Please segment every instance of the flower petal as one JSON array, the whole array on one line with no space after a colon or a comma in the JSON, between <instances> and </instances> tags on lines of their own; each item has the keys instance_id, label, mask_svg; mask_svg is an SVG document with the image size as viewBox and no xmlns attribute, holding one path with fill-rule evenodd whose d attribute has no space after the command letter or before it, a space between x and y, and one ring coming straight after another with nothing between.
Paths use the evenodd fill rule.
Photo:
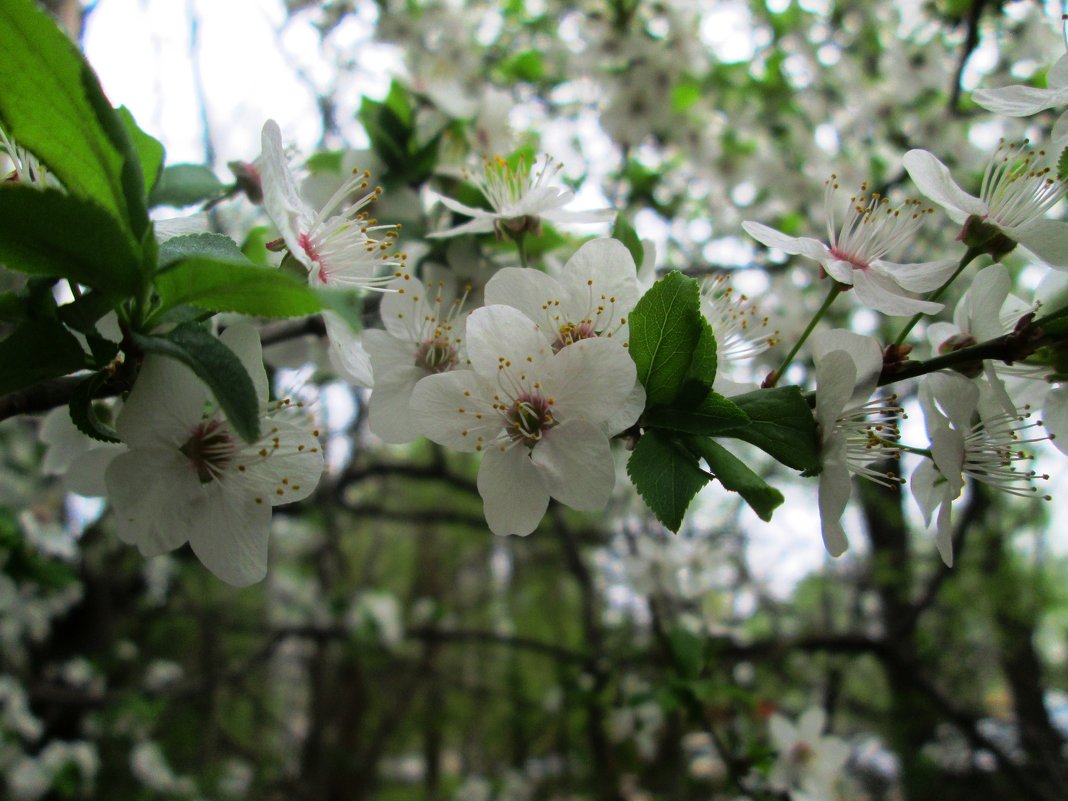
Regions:
<instances>
[{"instance_id":1,"label":"flower petal","mask_svg":"<svg viewBox=\"0 0 1068 801\"><path fill-rule=\"evenodd\" d=\"M550 495L569 507L582 511L600 511L606 506L615 484L615 470L608 438L597 425L579 419L565 422L545 433L543 439L533 448L530 458L541 474L544 484Z\"/></svg>"},{"instance_id":2,"label":"flower petal","mask_svg":"<svg viewBox=\"0 0 1068 801\"><path fill-rule=\"evenodd\" d=\"M266 576L271 508L268 504L257 504L251 495L232 493L219 481L207 485L204 499L197 510L190 515L189 541L193 551L205 567L224 582L240 588L261 581Z\"/></svg>"},{"instance_id":3,"label":"flower petal","mask_svg":"<svg viewBox=\"0 0 1068 801\"><path fill-rule=\"evenodd\" d=\"M543 484L542 475L531 460L527 449L521 445L509 448L490 447L484 454L477 478L477 486L484 503L484 512L488 526L494 534L526 536L536 529L548 507L549 495Z\"/></svg>"},{"instance_id":4,"label":"flower petal","mask_svg":"<svg viewBox=\"0 0 1068 801\"><path fill-rule=\"evenodd\" d=\"M848 548L848 542L841 524L841 519L851 494L851 481L844 457L845 442L837 437L831 444L834 449L840 448L843 452L840 457L828 459L826 449L824 455L824 467L819 477L818 502L823 540L826 549L832 557L840 557Z\"/></svg>"},{"instance_id":5,"label":"flower petal","mask_svg":"<svg viewBox=\"0 0 1068 801\"><path fill-rule=\"evenodd\" d=\"M953 220L961 223L969 215L984 215L989 211L985 203L961 189L952 178L948 169L930 152L920 149L914 149L907 152L902 159L906 170L921 192L927 197L944 208Z\"/></svg>"},{"instance_id":6,"label":"flower petal","mask_svg":"<svg viewBox=\"0 0 1068 801\"><path fill-rule=\"evenodd\" d=\"M498 382L501 365L510 365L514 370L524 369L524 365L534 365L534 370L552 355L549 346L537 325L519 310L505 305L488 305L475 310L467 319L467 349L472 367L480 376L493 383Z\"/></svg>"},{"instance_id":7,"label":"flower petal","mask_svg":"<svg viewBox=\"0 0 1068 801\"><path fill-rule=\"evenodd\" d=\"M790 236L757 222L751 221L746 221L742 223L743 230L766 246L778 249L788 254L803 255L822 262L830 258L830 251L823 243L811 238Z\"/></svg>"},{"instance_id":8,"label":"flower petal","mask_svg":"<svg viewBox=\"0 0 1068 801\"><path fill-rule=\"evenodd\" d=\"M972 98L979 105L988 110L1001 115L1015 117L1029 116L1057 104L1057 92L1021 85L1014 85L995 89L978 89L973 92Z\"/></svg>"},{"instance_id":9,"label":"flower petal","mask_svg":"<svg viewBox=\"0 0 1068 801\"><path fill-rule=\"evenodd\" d=\"M261 410L265 410L269 395L268 381L263 361L260 337L256 327L244 322L239 322L227 327L218 338L238 357L252 381Z\"/></svg>"},{"instance_id":10,"label":"flower petal","mask_svg":"<svg viewBox=\"0 0 1068 801\"><path fill-rule=\"evenodd\" d=\"M525 268L504 268L497 271L486 284L484 295L486 305L505 305L518 309L541 327L542 333L548 342L554 342L560 326L567 322L559 308L561 302L567 295L565 288L554 278L538 270Z\"/></svg>"},{"instance_id":11,"label":"flower petal","mask_svg":"<svg viewBox=\"0 0 1068 801\"><path fill-rule=\"evenodd\" d=\"M1068 454L1068 385L1060 385L1049 391L1046 397L1042 412L1042 419L1054 445L1063 453Z\"/></svg>"},{"instance_id":12,"label":"flower petal","mask_svg":"<svg viewBox=\"0 0 1068 801\"><path fill-rule=\"evenodd\" d=\"M300 197L296 182L291 172L283 147L280 128L274 120L268 120L263 127L261 135L262 154L259 160L264 208L278 229L291 253L297 258L306 257L299 243L299 217L305 205Z\"/></svg>"},{"instance_id":13,"label":"flower petal","mask_svg":"<svg viewBox=\"0 0 1068 801\"><path fill-rule=\"evenodd\" d=\"M502 419L487 398L493 399L493 388L484 384L473 371L460 370L428 376L417 383L412 393L410 404L411 421L416 431L437 443L461 451L470 452L487 448L503 431Z\"/></svg>"},{"instance_id":14,"label":"flower petal","mask_svg":"<svg viewBox=\"0 0 1068 801\"><path fill-rule=\"evenodd\" d=\"M1012 237L1046 264L1057 269L1068 269L1068 222L1057 220L1038 220L1019 231L1007 231Z\"/></svg>"},{"instance_id":15,"label":"flower petal","mask_svg":"<svg viewBox=\"0 0 1068 801\"><path fill-rule=\"evenodd\" d=\"M124 542L137 545L144 556L153 556L173 550L186 542L188 533L182 523L187 519L190 504L200 491L201 486L187 459L174 447L146 447L124 453L116 457L107 468L105 478L108 498L113 508L117 534Z\"/></svg>"},{"instance_id":16,"label":"flower petal","mask_svg":"<svg viewBox=\"0 0 1068 801\"><path fill-rule=\"evenodd\" d=\"M542 384L547 395L554 397L554 414L561 420L584 419L594 423L604 422L618 413L632 396L637 379L636 368L627 350L617 341L605 338L593 338L578 341L560 350L552 359L543 375Z\"/></svg>"},{"instance_id":17,"label":"flower petal","mask_svg":"<svg viewBox=\"0 0 1068 801\"><path fill-rule=\"evenodd\" d=\"M150 355L145 358L135 384L116 420L116 429L123 441L132 447L168 445L178 448L185 443L194 427L202 418L210 391L186 366L175 360L162 356Z\"/></svg>"},{"instance_id":18,"label":"flower petal","mask_svg":"<svg viewBox=\"0 0 1068 801\"><path fill-rule=\"evenodd\" d=\"M877 271L886 276L905 289L914 292L929 292L941 287L952 274L956 268L958 263L956 259L945 259L920 263L896 263L880 260L872 262L872 269Z\"/></svg>"},{"instance_id":19,"label":"flower petal","mask_svg":"<svg viewBox=\"0 0 1068 801\"><path fill-rule=\"evenodd\" d=\"M921 313L936 314L944 308L943 304L911 298L892 280L871 270L856 270L854 274L854 284L857 300L865 306L890 316L910 316Z\"/></svg>"},{"instance_id":20,"label":"flower petal","mask_svg":"<svg viewBox=\"0 0 1068 801\"><path fill-rule=\"evenodd\" d=\"M361 341L361 335L352 329L348 323L334 312L323 312L323 318L329 342L329 357L331 364L338 374L357 386L372 387L374 382L371 361Z\"/></svg>"}]
</instances>

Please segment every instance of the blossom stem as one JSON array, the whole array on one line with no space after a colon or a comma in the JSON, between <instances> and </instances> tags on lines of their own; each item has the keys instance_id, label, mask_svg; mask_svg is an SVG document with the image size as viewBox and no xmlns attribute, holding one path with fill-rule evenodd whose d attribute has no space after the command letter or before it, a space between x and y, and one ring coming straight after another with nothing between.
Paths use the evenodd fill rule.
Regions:
<instances>
[{"instance_id":1,"label":"blossom stem","mask_svg":"<svg viewBox=\"0 0 1068 801\"><path fill-rule=\"evenodd\" d=\"M939 300L945 291L967 266L978 256L985 251L981 248L969 247L963 255L956 269L943 285L933 292L926 300L934 302ZM895 345L901 345L911 331L924 315L923 313L918 313L909 320L894 342Z\"/></svg>"},{"instance_id":2,"label":"blossom stem","mask_svg":"<svg viewBox=\"0 0 1068 801\"><path fill-rule=\"evenodd\" d=\"M811 334L818 323L826 314L834 300L846 287L835 280L826 298L781 364L763 385L767 388L774 387L790 365L804 343Z\"/></svg>"},{"instance_id":3,"label":"blossom stem","mask_svg":"<svg viewBox=\"0 0 1068 801\"><path fill-rule=\"evenodd\" d=\"M516 243L521 267L525 268L529 267L529 263L525 244L526 236L526 231L522 231L513 235L513 238Z\"/></svg>"}]
</instances>

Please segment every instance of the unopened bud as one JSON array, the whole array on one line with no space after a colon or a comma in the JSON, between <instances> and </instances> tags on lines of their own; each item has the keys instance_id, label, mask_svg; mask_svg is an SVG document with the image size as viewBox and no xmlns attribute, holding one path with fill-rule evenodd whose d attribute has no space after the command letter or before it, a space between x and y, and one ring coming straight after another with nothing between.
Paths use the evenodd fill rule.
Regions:
<instances>
[{"instance_id":1,"label":"unopened bud","mask_svg":"<svg viewBox=\"0 0 1068 801\"><path fill-rule=\"evenodd\" d=\"M235 177L237 188L244 193L253 204L261 204L263 200L263 193L260 173L258 168L254 163L237 161L230 161L227 165Z\"/></svg>"},{"instance_id":2,"label":"unopened bud","mask_svg":"<svg viewBox=\"0 0 1068 801\"><path fill-rule=\"evenodd\" d=\"M984 218L976 215L971 215L966 220L957 238L971 249L988 254L996 261L1010 252L1016 247L1017 243L996 226L987 222Z\"/></svg>"}]
</instances>

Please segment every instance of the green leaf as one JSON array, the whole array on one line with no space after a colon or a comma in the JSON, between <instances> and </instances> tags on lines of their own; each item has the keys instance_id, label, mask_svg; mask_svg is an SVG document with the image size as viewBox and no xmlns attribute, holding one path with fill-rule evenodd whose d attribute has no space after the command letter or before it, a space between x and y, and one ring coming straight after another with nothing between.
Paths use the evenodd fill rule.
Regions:
<instances>
[{"instance_id":1,"label":"green leaf","mask_svg":"<svg viewBox=\"0 0 1068 801\"><path fill-rule=\"evenodd\" d=\"M140 163L144 187L143 191L145 195L149 194L159 178L164 161L165 153L163 145L153 137L142 130L137 124L131 112L124 106L120 106L117 111L129 137L133 148L137 155Z\"/></svg>"},{"instance_id":2,"label":"green leaf","mask_svg":"<svg viewBox=\"0 0 1068 801\"><path fill-rule=\"evenodd\" d=\"M697 344L694 350L686 378L696 380L710 389L713 385L717 370L717 345L713 329L711 325L702 313L698 313L698 322L700 333Z\"/></svg>"},{"instance_id":3,"label":"green leaf","mask_svg":"<svg viewBox=\"0 0 1068 801\"><path fill-rule=\"evenodd\" d=\"M172 237L159 245L158 263L161 273L170 266L185 259L204 259L252 266L236 242L224 234L210 233L197 233Z\"/></svg>"},{"instance_id":4,"label":"green leaf","mask_svg":"<svg viewBox=\"0 0 1068 801\"><path fill-rule=\"evenodd\" d=\"M653 428L645 433L635 447L627 464L627 471L639 494L663 525L676 533L680 527L686 511L693 498L709 478L699 467L697 458L666 433Z\"/></svg>"},{"instance_id":5,"label":"green leaf","mask_svg":"<svg viewBox=\"0 0 1068 801\"><path fill-rule=\"evenodd\" d=\"M0 187L0 262L9 268L37 275L68 278L78 283L120 295L133 294L140 285L139 259L126 235L106 212L94 204L54 189L39 190L29 186L12 184Z\"/></svg>"},{"instance_id":6,"label":"green leaf","mask_svg":"<svg viewBox=\"0 0 1068 801\"><path fill-rule=\"evenodd\" d=\"M89 291L70 303L58 307L57 312L60 320L70 328L84 334L92 334L96 332L96 324L99 319L114 309L117 303L115 298L99 291Z\"/></svg>"},{"instance_id":7,"label":"green leaf","mask_svg":"<svg viewBox=\"0 0 1068 801\"><path fill-rule=\"evenodd\" d=\"M669 404L678 393L689 370L692 358L702 334L698 283L675 270L653 286L638 302L628 318L630 331L629 351L636 365L639 379L646 389L648 406Z\"/></svg>"},{"instance_id":8,"label":"green leaf","mask_svg":"<svg viewBox=\"0 0 1068 801\"><path fill-rule=\"evenodd\" d=\"M697 84L691 81L687 81L674 86L671 91L671 102L672 110L677 113L685 112L699 101L702 95L701 87Z\"/></svg>"},{"instance_id":9,"label":"green leaf","mask_svg":"<svg viewBox=\"0 0 1068 801\"><path fill-rule=\"evenodd\" d=\"M1068 148L1065 148L1062 152L1057 163L1057 175L1060 180L1064 180L1068 175Z\"/></svg>"},{"instance_id":10,"label":"green leaf","mask_svg":"<svg viewBox=\"0 0 1068 801\"><path fill-rule=\"evenodd\" d=\"M333 150L331 151L322 151L314 153L305 160L305 166L308 171L312 173L328 173L341 174L343 166L343 161L345 154L345 150Z\"/></svg>"},{"instance_id":11,"label":"green leaf","mask_svg":"<svg viewBox=\"0 0 1068 801\"><path fill-rule=\"evenodd\" d=\"M667 429L679 432L708 436L730 434L749 425L751 421L748 415L738 406L730 400L715 393L710 393L696 406L687 408L676 405L664 407L656 407L647 411L642 421L647 427Z\"/></svg>"},{"instance_id":12,"label":"green leaf","mask_svg":"<svg viewBox=\"0 0 1068 801\"><path fill-rule=\"evenodd\" d=\"M179 262L157 276L156 283L162 303L160 311L164 312L182 304L189 304L215 312L237 312L242 314L272 317L292 317L309 315L321 310L324 304L315 291L306 284L278 270L250 265L204 258L190 258Z\"/></svg>"},{"instance_id":13,"label":"green leaf","mask_svg":"<svg viewBox=\"0 0 1068 801\"><path fill-rule=\"evenodd\" d=\"M133 179L141 164L130 162L129 144L120 120L105 98L95 75L73 42L30 0L6 0L0 4L0 28L3 32L3 56L0 60L0 122L12 138L39 158L72 195L98 203L110 217L127 224L137 242L147 226L147 215L137 202L143 194L142 178Z\"/></svg>"},{"instance_id":14,"label":"green leaf","mask_svg":"<svg viewBox=\"0 0 1068 801\"><path fill-rule=\"evenodd\" d=\"M411 102L406 88L403 83L395 80L391 83L384 105L406 129L411 129L413 121Z\"/></svg>"},{"instance_id":15,"label":"green leaf","mask_svg":"<svg viewBox=\"0 0 1068 801\"><path fill-rule=\"evenodd\" d=\"M159 206L185 207L218 197L226 188L210 168L203 165L189 164L177 164L169 166L164 169L149 196L149 202L152 207Z\"/></svg>"},{"instance_id":16,"label":"green leaf","mask_svg":"<svg viewBox=\"0 0 1068 801\"><path fill-rule=\"evenodd\" d=\"M22 296L18 293L10 292L0 294L0 321L7 322L20 322L29 318L29 313L25 306Z\"/></svg>"},{"instance_id":17,"label":"green leaf","mask_svg":"<svg viewBox=\"0 0 1068 801\"><path fill-rule=\"evenodd\" d=\"M770 521L773 511L784 502L784 497L779 491L769 485L736 456L721 444L707 438L693 438L688 441L689 447L703 458L711 471L726 489L740 494L763 521Z\"/></svg>"},{"instance_id":18,"label":"green leaf","mask_svg":"<svg viewBox=\"0 0 1068 801\"><path fill-rule=\"evenodd\" d=\"M800 389L794 386L758 390L730 399L751 417L751 425L731 433L731 435L757 446L787 466L808 473L818 473L820 469L820 448L818 432L812 412Z\"/></svg>"},{"instance_id":19,"label":"green leaf","mask_svg":"<svg viewBox=\"0 0 1068 801\"><path fill-rule=\"evenodd\" d=\"M634 260L636 270L640 270L644 259L644 247L635 229L623 214L617 214L611 233L611 237L622 242L629 252Z\"/></svg>"},{"instance_id":20,"label":"green leaf","mask_svg":"<svg viewBox=\"0 0 1068 801\"><path fill-rule=\"evenodd\" d=\"M255 265L271 269L275 266L272 260L270 251L265 247L273 238L273 229L266 226L256 226L250 230L241 246L241 250L246 259Z\"/></svg>"},{"instance_id":21,"label":"green leaf","mask_svg":"<svg viewBox=\"0 0 1068 801\"><path fill-rule=\"evenodd\" d=\"M9 337L0 342L0 395L15 391L38 382L62 376L86 367L88 363L87 357L77 339L57 320L27 320L17 327Z\"/></svg>"},{"instance_id":22,"label":"green leaf","mask_svg":"<svg viewBox=\"0 0 1068 801\"><path fill-rule=\"evenodd\" d=\"M533 82L540 81L545 75L544 57L540 51L532 49L519 52L502 63L501 68L506 78L512 81L522 81Z\"/></svg>"},{"instance_id":23,"label":"green leaf","mask_svg":"<svg viewBox=\"0 0 1068 801\"><path fill-rule=\"evenodd\" d=\"M191 369L209 388L236 432L250 444L259 438L259 403L253 381L236 355L220 340L203 327L194 323L182 323L166 334L154 336L131 333L133 340L144 352L158 354L180 361Z\"/></svg>"},{"instance_id":24,"label":"green leaf","mask_svg":"<svg viewBox=\"0 0 1068 801\"><path fill-rule=\"evenodd\" d=\"M116 443L121 441L116 431L100 418L94 399L95 393L108 380L108 373L103 370L92 375L78 385L72 394L69 404L69 410L72 422L83 433L91 438L99 441Z\"/></svg>"}]
</instances>

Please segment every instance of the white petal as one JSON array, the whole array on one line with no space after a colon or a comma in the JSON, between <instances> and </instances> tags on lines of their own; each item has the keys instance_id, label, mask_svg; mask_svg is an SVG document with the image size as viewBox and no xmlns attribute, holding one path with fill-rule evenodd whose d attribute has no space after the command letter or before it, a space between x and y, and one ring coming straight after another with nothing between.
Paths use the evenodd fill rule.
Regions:
<instances>
[{"instance_id":1,"label":"white petal","mask_svg":"<svg viewBox=\"0 0 1068 801\"><path fill-rule=\"evenodd\" d=\"M826 715L823 709L819 707L809 707L802 715L798 722L798 733L801 740L813 745L820 740L826 720Z\"/></svg>"},{"instance_id":2,"label":"white petal","mask_svg":"<svg viewBox=\"0 0 1068 801\"><path fill-rule=\"evenodd\" d=\"M1068 111L1065 111L1055 122L1050 136L1053 144L1058 147L1064 147L1068 142Z\"/></svg>"},{"instance_id":3,"label":"white petal","mask_svg":"<svg viewBox=\"0 0 1068 801\"><path fill-rule=\"evenodd\" d=\"M189 541L193 551L204 566L220 579L234 586L243 587L262 580L266 574L271 508L268 504L257 504L250 495L231 493L217 481L204 486L207 490L203 503L194 511L190 511Z\"/></svg>"},{"instance_id":4,"label":"white petal","mask_svg":"<svg viewBox=\"0 0 1068 801\"><path fill-rule=\"evenodd\" d=\"M875 389L883 364L882 348L877 339L842 329L819 331L810 340L816 368L817 385L821 391L830 383L847 379L852 382L850 388L849 407L865 403ZM827 357L836 351L844 352L853 364L853 370L845 370L840 363L825 364ZM840 407L835 416L842 412Z\"/></svg>"},{"instance_id":5,"label":"white petal","mask_svg":"<svg viewBox=\"0 0 1068 801\"><path fill-rule=\"evenodd\" d=\"M843 284L852 285L854 280L853 275L856 269L852 263L844 260L832 258L821 261L825 271L835 280Z\"/></svg>"},{"instance_id":6,"label":"white petal","mask_svg":"<svg viewBox=\"0 0 1068 801\"><path fill-rule=\"evenodd\" d=\"M373 373L370 359L362 344L360 334L352 329L344 319L332 312L324 312L323 317L329 342L329 357L331 364L339 375L357 386L368 387L373 386Z\"/></svg>"},{"instance_id":7,"label":"white petal","mask_svg":"<svg viewBox=\"0 0 1068 801\"><path fill-rule=\"evenodd\" d=\"M921 192L930 199L944 208L954 221L961 222L969 215L985 215L988 211L986 205L979 199L967 193L958 186L951 176L948 169L936 157L926 150L916 149L907 152L902 159L906 170Z\"/></svg>"},{"instance_id":8,"label":"white petal","mask_svg":"<svg viewBox=\"0 0 1068 801\"><path fill-rule=\"evenodd\" d=\"M452 237L467 234L488 233L494 231L495 227L495 217L491 215L477 218L470 221L442 231L433 232L426 234L426 238L431 239Z\"/></svg>"},{"instance_id":9,"label":"white petal","mask_svg":"<svg viewBox=\"0 0 1068 801\"><path fill-rule=\"evenodd\" d=\"M484 295L486 305L506 305L517 309L542 327L542 332L548 343L555 341L559 327L568 321L557 305L566 297L566 289L554 278L536 269L524 268L504 268L497 271L486 284Z\"/></svg>"},{"instance_id":10,"label":"white petal","mask_svg":"<svg viewBox=\"0 0 1068 801\"><path fill-rule=\"evenodd\" d=\"M771 741L776 750L781 752L787 751L798 742L798 728L780 713L773 713L769 719L769 732Z\"/></svg>"},{"instance_id":11,"label":"white petal","mask_svg":"<svg viewBox=\"0 0 1068 801\"><path fill-rule=\"evenodd\" d=\"M746 221L741 224L744 230L751 236L767 246L779 249L788 254L803 255L821 262L831 258L827 246L815 239L804 237L795 237L787 235L758 222Z\"/></svg>"},{"instance_id":12,"label":"white petal","mask_svg":"<svg viewBox=\"0 0 1068 801\"><path fill-rule=\"evenodd\" d=\"M923 516L925 525L929 525L932 513L944 499L939 482L943 481L932 460L924 459L914 470L910 479L910 490Z\"/></svg>"},{"instance_id":13,"label":"white petal","mask_svg":"<svg viewBox=\"0 0 1068 801\"><path fill-rule=\"evenodd\" d=\"M825 461L823 469L819 477L818 502L823 540L826 549L832 557L841 556L848 548L848 542L840 521L851 493L851 480L848 470L844 465L844 455L840 462L836 460ZM833 446L844 448L844 440L840 445L836 439Z\"/></svg>"},{"instance_id":14,"label":"white petal","mask_svg":"<svg viewBox=\"0 0 1068 801\"><path fill-rule=\"evenodd\" d=\"M958 263L956 259L946 259L920 263L896 263L879 260L872 264L872 269L885 275L903 288L913 292L929 292L941 287L952 274L956 268Z\"/></svg>"},{"instance_id":15,"label":"white petal","mask_svg":"<svg viewBox=\"0 0 1068 801\"><path fill-rule=\"evenodd\" d=\"M264 435L261 440L242 449L236 457L234 463L220 480L233 486L234 491L253 498L259 498L265 505L272 506L290 503L304 499L312 493L319 481L325 464L318 439L312 432L309 421L301 415L291 419L284 409L267 417L263 423Z\"/></svg>"},{"instance_id":16,"label":"white petal","mask_svg":"<svg viewBox=\"0 0 1068 801\"><path fill-rule=\"evenodd\" d=\"M400 444L411 442L421 436L420 432L412 421L410 410L411 398L418 381L427 376L426 371L416 366L408 366L385 373L377 373L376 385L370 399L369 408L369 425L372 432L387 443Z\"/></svg>"},{"instance_id":17,"label":"white petal","mask_svg":"<svg viewBox=\"0 0 1068 801\"><path fill-rule=\"evenodd\" d=\"M622 407L602 423L602 428L609 437L613 437L631 427L638 419L645 409L646 401L646 394L644 386L636 380L634 386L628 395ZM753 387L746 387L735 394L749 391ZM724 394L721 388L717 388L716 391Z\"/></svg>"},{"instance_id":18,"label":"white petal","mask_svg":"<svg viewBox=\"0 0 1068 801\"><path fill-rule=\"evenodd\" d=\"M259 334L256 328L246 322L239 322L226 328L220 336L220 340L237 355L252 381L261 409L265 409L269 394L268 381L262 357L262 349Z\"/></svg>"},{"instance_id":19,"label":"white petal","mask_svg":"<svg viewBox=\"0 0 1068 801\"><path fill-rule=\"evenodd\" d=\"M613 209L602 209L580 210L552 209L544 211L538 215L543 219L555 223L586 224L609 222L613 220L617 212Z\"/></svg>"},{"instance_id":20,"label":"white petal","mask_svg":"<svg viewBox=\"0 0 1068 801\"><path fill-rule=\"evenodd\" d=\"M1053 444L1063 453L1068 454L1068 386L1061 384L1048 392L1042 412L1042 420L1047 431L1051 436Z\"/></svg>"},{"instance_id":21,"label":"white petal","mask_svg":"<svg viewBox=\"0 0 1068 801\"><path fill-rule=\"evenodd\" d=\"M1068 222L1057 220L1038 220L1022 230L1016 231L1006 229L1007 233L1046 264L1057 269L1068 269Z\"/></svg>"},{"instance_id":22,"label":"white petal","mask_svg":"<svg viewBox=\"0 0 1068 801\"><path fill-rule=\"evenodd\" d=\"M107 487L105 481L105 474L112 461L127 450L124 446L113 444L102 444L77 456L71 463L63 479L63 484L68 490L87 497L102 497L107 495Z\"/></svg>"},{"instance_id":23,"label":"white petal","mask_svg":"<svg viewBox=\"0 0 1068 801\"><path fill-rule=\"evenodd\" d=\"M380 306L380 315L385 329L391 337L411 342L417 342L424 323L423 318L425 312L426 290L422 282L416 277L407 274L390 282L387 289L394 290L383 294Z\"/></svg>"},{"instance_id":24,"label":"white petal","mask_svg":"<svg viewBox=\"0 0 1068 801\"><path fill-rule=\"evenodd\" d=\"M417 383L412 393L410 404L411 419L416 432L440 444L460 451L471 452L489 446L503 431L502 419L485 397L492 398L493 389L484 385L473 371L460 370L428 376Z\"/></svg>"},{"instance_id":25,"label":"white petal","mask_svg":"<svg viewBox=\"0 0 1068 801\"><path fill-rule=\"evenodd\" d=\"M932 394L959 432L970 431L972 418L976 410L979 398L979 389L972 381L957 373L944 371L927 375L921 384L921 389Z\"/></svg>"},{"instance_id":26,"label":"white petal","mask_svg":"<svg viewBox=\"0 0 1068 801\"><path fill-rule=\"evenodd\" d=\"M477 486L484 503L484 513L489 527L494 534L526 536L536 529L548 507L549 495L543 484L540 472L530 460L527 449L521 445L503 451L497 447L489 448L484 454L477 478Z\"/></svg>"},{"instance_id":27,"label":"white petal","mask_svg":"<svg viewBox=\"0 0 1068 801\"><path fill-rule=\"evenodd\" d=\"M890 316L911 316L919 313L936 314L944 308L943 304L911 298L891 280L870 270L856 270L854 274L854 284L857 300L865 306Z\"/></svg>"},{"instance_id":28,"label":"white petal","mask_svg":"<svg viewBox=\"0 0 1068 801\"><path fill-rule=\"evenodd\" d=\"M1064 54L1051 67L1047 73L1046 79L1048 90L1056 92L1062 91L1068 87L1068 54Z\"/></svg>"},{"instance_id":29,"label":"white petal","mask_svg":"<svg viewBox=\"0 0 1068 801\"><path fill-rule=\"evenodd\" d=\"M193 428L202 418L210 390L182 363L164 356L150 355L145 358L135 384L116 420L116 429L123 441L132 447L159 445L181 446L186 442Z\"/></svg>"},{"instance_id":30,"label":"white petal","mask_svg":"<svg viewBox=\"0 0 1068 801\"><path fill-rule=\"evenodd\" d=\"M124 542L137 545L145 556L153 556L173 550L186 542L188 534L182 523L188 516L188 506L202 488L187 459L177 449L173 448L143 448L121 454L112 461L105 473L107 496L113 508L117 533Z\"/></svg>"},{"instance_id":31,"label":"white petal","mask_svg":"<svg viewBox=\"0 0 1068 801\"><path fill-rule=\"evenodd\" d=\"M961 334L961 330L959 326L948 322L936 322L928 325L926 331L927 337L936 355L943 344L952 338Z\"/></svg>"},{"instance_id":32,"label":"white petal","mask_svg":"<svg viewBox=\"0 0 1068 801\"><path fill-rule=\"evenodd\" d=\"M1041 314L1045 315L1068 306L1068 275L1062 272L1050 270L1040 281L1035 291L1035 300L1042 304Z\"/></svg>"},{"instance_id":33,"label":"white petal","mask_svg":"<svg viewBox=\"0 0 1068 801\"><path fill-rule=\"evenodd\" d=\"M1001 322L1001 310L1011 288L1011 281L1007 268L1001 264L992 264L977 273L971 285L968 289L964 304L969 322L969 329L979 342L1000 336L1006 332Z\"/></svg>"},{"instance_id":34,"label":"white petal","mask_svg":"<svg viewBox=\"0 0 1068 801\"><path fill-rule=\"evenodd\" d=\"M635 365L628 352L618 341L604 338L592 338L578 341L560 350L552 359L543 375L542 383L546 393L555 399L555 414L562 420L585 419L593 423L601 423L616 415L632 395L637 378Z\"/></svg>"},{"instance_id":35,"label":"white petal","mask_svg":"<svg viewBox=\"0 0 1068 801\"><path fill-rule=\"evenodd\" d=\"M264 208L278 229L290 251L298 258L305 254L300 245L298 219L304 207L286 157L279 127L274 120L268 120L263 127L261 135L262 154L258 162L261 176Z\"/></svg>"},{"instance_id":36,"label":"white petal","mask_svg":"<svg viewBox=\"0 0 1068 801\"><path fill-rule=\"evenodd\" d=\"M481 376L495 384L498 380L502 363L515 371L526 369L525 365L530 365L536 370L551 354L551 349L537 325L519 310L505 305L483 306L471 313L467 319L467 349L472 368Z\"/></svg>"},{"instance_id":37,"label":"white petal","mask_svg":"<svg viewBox=\"0 0 1068 801\"><path fill-rule=\"evenodd\" d=\"M856 363L846 350L836 350L818 355L816 362L816 417L821 429L821 437L826 442L831 435L836 422L853 396L857 378Z\"/></svg>"},{"instance_id":38,"label":"white petal","mask_svg":"<svg viewBox=\"0 0 1068 801\"><path fill-rule=\"evenodd\" d=\"M566 505L581 511L600 511L606 506L615 483L615 470L609 442L605 434L596 426L584 420L571 420L549 430L531 452L531 460L539 470L544 484L550 495Z\"/></svg>"},{"instance_id":39,"label":"white petal","mask_svg":"<svg viewBox=\"0 0 1068 801\"><path fill-rule=\"evenodd\" d=\"M941 557L947 567L953 567L952 520L952 501L947 497L940 507L937 519L937 531L935 543Z\"/></svg>"},{"instance_id":40,"label":"white petal","mask_svg":"<svg viewBox=\"0 0 1068 801\"><path fill-rule=\"evenodd\" d=\"M1049 90L1020 85L1014 85L996 89L979 89L973 92L972 98L977 104L990 111L1006 116L1019 117L1032 115L1057 103L1057 93Z\"/></svg>"}]
</instances>

